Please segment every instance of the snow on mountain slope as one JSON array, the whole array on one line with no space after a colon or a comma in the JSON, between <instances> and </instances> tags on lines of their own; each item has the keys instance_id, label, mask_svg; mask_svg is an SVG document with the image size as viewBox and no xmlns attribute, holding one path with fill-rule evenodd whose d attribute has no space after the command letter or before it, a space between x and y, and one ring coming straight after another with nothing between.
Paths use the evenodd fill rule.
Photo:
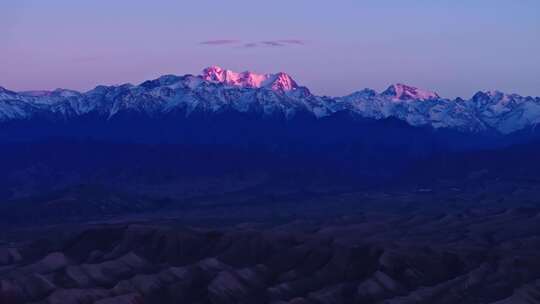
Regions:
<instances>
[{"instance_id":1,"label":"snow on mountain slope","mask_svg":"<svg viewBox=\"0 0 540 304\"><path fill-rule=\"evenodd\" d=\"M498 130L502 133L510 133L524 128L528 126L534 126L540 122L540 98L525 97L515 94L507 94L497 91L490 91L486 92L479 92L472 97L471 102L474 106L475 114L490 127Z\"/></svg>"},{"instance_id":2,"label":"snow on mountain slope","mask_svg":"<svg viewBox=\"0 0 540 304\"><path fill-rule=\"evenodd\" d=\"M365 90L341 98L337 98L338 102L350 105L352 110L364 116L377 119L393 117L403 120L414 126L429 125L435 128L451 128L466 131L480 131L485 129L484 124L468 109L469 105L464 101L443 99L430 94L422 94L423 97L430 97L426 99L410 99L410 94L405 97L401 95L388 94L388 90L380 94L372 93L366 94Z\"/></svg>"},{"instance_id":3,"label":"snow on mountain slope","mask_svg":"<svg viewBox=\"0 0 540 304\"><path fill-rule=\"evenodd\" d=\"M291 91L298 88L298 86L294 80L288 75L284 73L270 74L258 74L247 71L239 73L232 71L223 69L218 66L212 66L203 70L202 77L204 80L213 82L222 83L226 85L244 88L269 88L273 90Z\"/></svg>"},{"instance_id":4,"label":"snow on mountain slope","mask_svg":"<svg viewBox=\"0 0 540 304\"><path fill-rule=\"evenodd\" d=\"M449 128L472 132L476 132L488 130L495 130L503 134L508 134L533 125L540 122L540 98L525 97L515 94L510 95L499 92L478 92L469 100L464 100L460 98L453 100L442 98L435 93L399 84L390 87L380 94L368 89L354 93L350 95L335 99L340 103L346 104L354 111L364 116L377 119L393 117L403 120L414 126L429 125L435 128Z\"/></svg>"},{"instance_id":5,"label":"snow on mountain slope","mask_svg":"<svg viewBox=\"0 0 540 304\"><path fill-rule=\"evenodd\" d=\"M275 115L290 119L300 112L309 113L318 118L328 116L341 111L347 111L363 117L378 119L393 117L403 120L414 126L430 126L434 128L447 128L470 132L493 130L506 134L533 126L540 122L540 98L525 97L515 94L505 94L497 91L479 92L469 100L458 99L452 100L442 98L436 93L401 84L392 85L382 93L367 89L342 97L335 98L315 96L306 88L299 85L286 73L268 74L258 74L247 71L239 73L214 66L203 70L202 75L167 75L135 85L127 84L116 86L99 86L85 93L67 90L15 92L0 87L0 121L20 120L43 116L59 119L75 119L80 115L92 114L109 120L123 113L137 113L151 117L174 113L189 115L199 111L213 113L227 111L248 112L257 115Z\"/></svg>"},{"instance_id":6,"label":"snow on mountain slope","mask_svg":"<svg viewBox=\"0 0 540 304\"><path fill-rule=\"evenodd\" d=\"M401 101L406 100L423 100L436 99L440 98L438 94L429 91L423 90L413 87L398 83L391 86L380 95L389 97L393 100L397 100Z\"/></svg>"}]
</instances>

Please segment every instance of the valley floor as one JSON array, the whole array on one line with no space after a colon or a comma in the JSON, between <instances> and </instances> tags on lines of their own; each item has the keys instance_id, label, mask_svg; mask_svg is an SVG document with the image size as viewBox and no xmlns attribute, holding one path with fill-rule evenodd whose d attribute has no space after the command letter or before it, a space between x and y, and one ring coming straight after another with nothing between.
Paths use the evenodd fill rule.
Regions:
<instances>
[{"instance_id":1,"label":"valley floor","mask_svg":"<svg viewBox=\"0 0 540 304\"><path fill-rule=\"evenodd\" d=\"M501 193L490 191L465 191L453 188L424 189L388 192L379 191L295 196L291 194L265 199L260 196L257 205L247 193L201 199L194 205L172 206L154 212L117 216L102 220L88 219L84 221L5 227L0 240L0 304L32 303L95 303L99 304L148 303L292 303L296 304L345 303L484 303L501 304L540 303L540 208L534 201L536 187Z\"/></svg>"}]
</instances>

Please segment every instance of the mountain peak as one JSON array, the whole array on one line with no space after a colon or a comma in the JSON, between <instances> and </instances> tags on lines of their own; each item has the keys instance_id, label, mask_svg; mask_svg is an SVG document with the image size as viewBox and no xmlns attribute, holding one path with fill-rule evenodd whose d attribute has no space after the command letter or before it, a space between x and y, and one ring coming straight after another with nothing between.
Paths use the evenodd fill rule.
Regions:
<instances>
[{"instance_id":1,"label":"mountain peak","mask_svg":"<svg viewBox=\"0 0 540 304\"><path fill-rule=\"evenodd\" d=\"M267 82L273 90L278 90L289 91L297 88L298 86L294 80L289 75L285 73L279 72L279 73L271 75L270 76Z\"/></svg>"},{"instance_id":2,"label":"mountain peak","mask_svg":"<svg viewBox=\"0 0 540 304\"><path fill-rule=\"evenodd\" d=\"M40 97L49 96L51 93L51 91L45 90L31 90L29 91L19 91L18 93L22 95L30 96L35 97Z\"/></svg>"},{"instance_id":3,"label":"mountain peak","mask_svg":"<svg viewBox=\"0 0 540 304\"><path fill-rule=\"evenodd\" d=\"M1 86L0 87L0 92L12 92L10 91L5 88Z\"/></svg>"},{"instance_id":4,"label":"mountain peak","mask_svg":"<svg viewBox=\"0 0 540 304\"><path fill-rule=\"evenodd\" d=\"M1 86L0 87L0 93L7 94L11 95L16 94L16 93L5 88Z\"/></svg>"},{"instance_id":5,"label":"mountain peak","mask_svg":"<svg viewBox=\"0 0 540 304\"><path fill-rule=\"evenodd\" d=\"M58 88L51 92L51 94L55 96L68 98L69 97L73 97L81 95L81 93L77 91L65 89Z\"/></svg>"},{"instance_id":6,"label":"mountain peak","mask_svg":"<svg viewBox=\"0 0 540 304\"><path fill-rule=\"evenodd\" d=\"M437 93L425 90L399 83L392 85L382 93L382 95L390 97L394 100L424 100L440 98Z\"/></svg>"},{"instance_id":7,"label":"mountain peak","mask_svg":"<svg viewBox=\"0 0 540 304\"><path fill-rule=\"evenodd\" d=\"M211 66L203 70L201 77L205 80L213 82L222 83L231 86L235 86L245 88L267 88L279 91L290 91L299 87L294 80L286 73L266 74L259 74L248 71L240 72L236 72L222 68L218 66Z\"/></svg>"},{"instance_id":8,"label":"mountain peak","mask_svg":"<svg viewBox=\"0 0 540 304\"><path fill-rule=\"evenodd\" d=\"M503 94L497 91L479 91L473 95L472 98L473 102L487 103L491 100L499 96L503 96Z\"/></svg>"}]
</instances>

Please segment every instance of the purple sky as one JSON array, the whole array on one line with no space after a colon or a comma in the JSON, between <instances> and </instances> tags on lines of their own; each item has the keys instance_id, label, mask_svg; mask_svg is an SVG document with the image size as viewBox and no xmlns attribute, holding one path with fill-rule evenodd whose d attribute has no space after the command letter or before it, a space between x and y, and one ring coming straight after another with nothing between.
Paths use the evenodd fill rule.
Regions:
<instances>
[{"instance_id":1,"label":"purple sky","mask_svg":"<svg viewBox=\"0 0 540 304\"><path fill-rule=\"evenodd\" d=\"M505 1L501 0L458 1L452 0L428 1L351 0L335 1L298 0L248 1L176 1L97 0L87 1L59 0L3 0L0 9L0 85L13 90L66 88L86 91L98 84L136 83L165 74L198 74L205 66L216 65L239 71L272 72L284 71L317 94L344 95L366 87L382 90L392 83L401 82L436 91L442 96L453 97L457 96L468 97L478 90L496 89L528 95L540 96L540 0Z\"/></svg>"}]
</instances>

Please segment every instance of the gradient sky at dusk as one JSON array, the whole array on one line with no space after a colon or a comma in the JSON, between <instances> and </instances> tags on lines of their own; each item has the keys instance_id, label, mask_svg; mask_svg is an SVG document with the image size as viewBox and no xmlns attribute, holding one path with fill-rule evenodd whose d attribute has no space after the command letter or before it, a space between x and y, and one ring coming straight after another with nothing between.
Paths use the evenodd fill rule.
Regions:
<instances>
[{"instance_id":1,"label":"gradient sky at dusk","mask_svg":"<svg viewBox=\"0 0 540 304\"><path fill-rule=\"evenodd\" d=\"M0 7L0 86L15 90L67 88L86 91L98 84L136 83L165 74L197 74L206 66L219 65L225 68L242 71L247 69L257 72L286 72L318 94L344 95L366 87L382 90L392 83L401 82L436 91L442 96L453 97L457 96L468 97L478 90L496 89L528 95L540 96L540 0L488 0L466 1L444 0L437 1L419 0L400 1L376 0L312 1L302 0L244 1L177 1L96 0L88 1L58 0L2 0Z\"/></svg>"}]
</instances>

